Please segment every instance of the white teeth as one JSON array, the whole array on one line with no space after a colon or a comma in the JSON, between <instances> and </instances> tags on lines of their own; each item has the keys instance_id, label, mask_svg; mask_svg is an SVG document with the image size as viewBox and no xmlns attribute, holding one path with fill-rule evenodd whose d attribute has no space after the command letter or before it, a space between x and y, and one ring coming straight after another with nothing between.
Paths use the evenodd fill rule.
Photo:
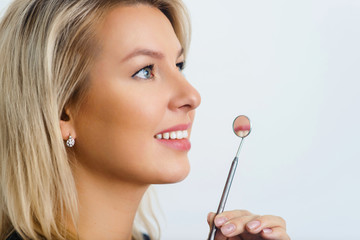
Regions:
<instances>
[{"instance_id":1,"label":"white teeth","mask_svg":"<svg viewBox=\"0 0 360 240\"><path fill-rule=\"evenodd\" d=\"M237 134L239 137L243 137L243 131L238 131Z\"/></svg>"},{"instance_id":2,"label":"white teeth","mask_svg":"<svg viewBox=\"0 0 360 240\"><path fill-rule=\"evenodd\" d=\"M177 135L177 139L183 139L183 131L177 131L176 134Z\"/></svg>"},{"instance_id":3,"label":"white teeth","mask_svg":"<svg viewBox=\"0 0 360 240\"><path fill-rule=\"evenodd\" d=\"M162 134L158 134L154 137L157 139L173 139L171 140L179 139L183 139L188 137L188 131L186 130L182 130L184 131L177 131L167 132Z\"/></svg>"},{"instance_id":4,"label":"white teeth","mask_svg":"<svg viewBox=\"0 0 360 240\"><path fill-rule=\"evenodd\" d=\"M246 137L249 133L249 131L244 130L246 131L241 130L237 132L237 135L240 137Z\"/></svg>"},{"instance_id":5,"label":"white teeth","mask_svg":"<svg viewBox=\"0 0 360 240\"><path fill-rule=\"evenodd\" d=\"M170 132L170 139L176 139L177 137L177 136L176 132Z\"/></svg>"},{"instance_id":6,"label":"white teeth","mask_svg":"<svg viewBox=\"0 0 360 240\"><path fill-rule=\"evenodd\" d=\"M162 134L164 139L169 139L170 135L168 132L163 134Z\"/></svg>"}]
</instances>

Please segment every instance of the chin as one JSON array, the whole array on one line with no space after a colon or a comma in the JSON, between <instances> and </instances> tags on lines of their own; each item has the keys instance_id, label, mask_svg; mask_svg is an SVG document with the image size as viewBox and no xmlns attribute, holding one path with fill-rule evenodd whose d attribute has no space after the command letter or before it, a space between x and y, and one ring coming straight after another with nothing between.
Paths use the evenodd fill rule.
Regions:
<instances>
[{"instance_id":1,"label":"chin","mask_svg":"<svg viewBox=\"0 0 360 240\"><path fill-rule=\"evenodd\" d=\"M164 169L157 175L162 177L159 179L159 183L161 184L165 184L176 183L181 181L185 179L188 175L190 171L190 165L188 159L184 160L182 160L181 164L175 164L168 169Z\"/></svg>"}]
</instances>

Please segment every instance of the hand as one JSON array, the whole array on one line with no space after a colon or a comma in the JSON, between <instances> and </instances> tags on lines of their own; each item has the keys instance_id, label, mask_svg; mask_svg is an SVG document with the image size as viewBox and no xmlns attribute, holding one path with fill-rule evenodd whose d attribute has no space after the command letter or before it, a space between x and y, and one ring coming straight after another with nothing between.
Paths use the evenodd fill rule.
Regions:
<instances>
[{"instance_id":1,"label":"hand","mask_svg":"<svg viewBox=\"0 0 360 240\"><path fill-rule=\"evenodd\" d=\"M233 211L226 211L220 214L215 217L215 213L209 213L207 220L211 229L213 221L218 229L217 234L216 232L215 240L284 240L291 240L286 232L286 224L285 220L280 217L269 215L259 216L261 215L255 215L245 210L235 210Z\"/></svg>"}]
</instances>

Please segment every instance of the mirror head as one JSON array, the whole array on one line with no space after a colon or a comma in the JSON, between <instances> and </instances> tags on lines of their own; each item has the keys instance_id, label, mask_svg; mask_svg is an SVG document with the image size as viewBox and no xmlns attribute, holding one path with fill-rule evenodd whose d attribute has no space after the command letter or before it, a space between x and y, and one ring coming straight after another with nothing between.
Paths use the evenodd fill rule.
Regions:
<instances>
[{"instance_id":1,"label":"mirror head","mask_svg":"<svg viewBox=\"0 0 360 240\"><path fill-rule=\"evenodd\" d=\"M233 123L233 130L235 134L239 137L244 138L248 136L250 134L251 130L251 125L250 121L248 117L244 115L240 115L236 117Z\"/></svg>"}]
</instances>

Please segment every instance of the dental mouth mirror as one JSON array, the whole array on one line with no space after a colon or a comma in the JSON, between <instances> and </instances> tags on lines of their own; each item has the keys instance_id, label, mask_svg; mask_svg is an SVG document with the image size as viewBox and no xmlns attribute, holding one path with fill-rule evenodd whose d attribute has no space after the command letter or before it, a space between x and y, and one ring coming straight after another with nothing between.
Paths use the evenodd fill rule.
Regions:
<instances>
[{"instance_id":1,"label":"dental mouth mirror","mask_svg":"<svg viewBox=\"0 0 360 240\"><path fill-rule=\"evenodd\" d=\"M233 130L236 136L240 137L241 139L236 155L232 163L224 188L220 201L216 214L217 215L223 212L224 210L227 199L231 186L232 182L236 169L238 163L238 159L243 142L245 137L246 137L250 134L251 130L251 125L250 121L248 117L244 115L240 115L235 118L235 119L233 123ZM208 240L214 240L217 230L215 226L214 221L211 229L209 233Z\"/></svg>"}]
</instances>

